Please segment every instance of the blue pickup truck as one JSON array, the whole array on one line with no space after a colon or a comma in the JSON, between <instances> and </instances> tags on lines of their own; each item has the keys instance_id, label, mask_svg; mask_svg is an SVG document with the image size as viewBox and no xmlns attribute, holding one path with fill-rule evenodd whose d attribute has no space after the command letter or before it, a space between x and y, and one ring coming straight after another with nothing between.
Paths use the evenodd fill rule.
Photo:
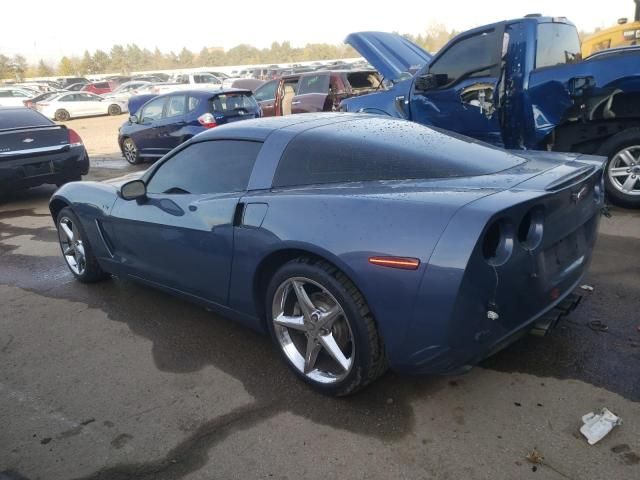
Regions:
<instances>
[{"instance_id":1,"label":"blue pickup truck","mask_svg":"<svg viewBox=\"0 0 640 480\"><path fill-rule=\"evenodd\" d=\"M585 59L581 58L579 37L575 26L563 17L549 17L530 15L523 18L491 24L458 34L434 56L397 34L378 32L362 32L349 35L346 40L385 77L387 88L378 92L347 99L339 105L342 111L384 114L459 133L510 149L544 150L604 155L609 158L605 180L609 199L619 205L640 208L640 46L602 51Z\"/></svg>"}]
</instances>

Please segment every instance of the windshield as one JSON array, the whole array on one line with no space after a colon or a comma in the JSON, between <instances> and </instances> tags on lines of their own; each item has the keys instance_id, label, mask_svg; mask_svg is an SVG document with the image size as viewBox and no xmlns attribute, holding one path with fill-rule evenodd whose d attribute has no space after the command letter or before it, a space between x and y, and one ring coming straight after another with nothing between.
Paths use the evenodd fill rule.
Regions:
<instances>
[{"instance_id":1,"label":"windshield","mask_svg":"<svg viewBox=\"0 0 640 480\"><path fill-rule=\"evenodd\" d=\"M538 25L538 35L536 55L536 68L540 68L557 65L576 63L581 60L581 49L580 42L577 30L573 25L558 23L542 23Z\"/></svg>"}]
</instances>

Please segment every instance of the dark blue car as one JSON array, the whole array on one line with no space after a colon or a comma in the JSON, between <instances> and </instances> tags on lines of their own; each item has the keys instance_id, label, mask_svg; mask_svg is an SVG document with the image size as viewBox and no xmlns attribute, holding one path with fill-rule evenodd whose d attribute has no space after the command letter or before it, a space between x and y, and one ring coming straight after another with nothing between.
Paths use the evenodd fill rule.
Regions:
<instances>
[{"instance_id":1,"label":"dark blue car","mask_svg":"<svg viewBox=\"0 0 640 480\"><path fill-rule=\"evenodd\" d=\"M194 137L145 171L103 183L83 182L65 185L51 198L50 209L58 230L63 256L75 278L91 283L111 276L127 277L186 298L271 335L286 362L299 377L324 393L345 395L365 386L390 368L413 373L459 373L532 329L543 333L578 303L572 292L580 283L590 263L603 203L602 160L596 157L542 152L509 153L465 137L455 137L415 123L373 115L326 113L306 114L233 123Z\"/></svg>"},{"instance_id":2,"label":"dark blue car","mask_svg":"<svg viewBox=\"0 0 640 480\"><path fill-rule=\"evenodd\" d=\"M143 95L144 104L133 110L129 120L120 127L118 142L124 157L130 164L137 164L146 159L157 159L187 140L208 129L232 122L260 117L260 109L250 90L226 89L224 90L184 90L157 96ZM130 106L136 104L134 96L129 102Z\"/></svg>"}]
</instances>

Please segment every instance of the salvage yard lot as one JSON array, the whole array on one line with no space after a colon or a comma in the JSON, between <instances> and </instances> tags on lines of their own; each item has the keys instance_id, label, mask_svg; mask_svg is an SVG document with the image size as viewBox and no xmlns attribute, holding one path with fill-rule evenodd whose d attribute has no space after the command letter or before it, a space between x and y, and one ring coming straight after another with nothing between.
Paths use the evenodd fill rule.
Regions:
<instances>
[{"instance_id":1,"label":"salvage yard lot","mask_svg":"<svg viewBox=\"0 0 640 480\"><path fill-rule=\"evenodd\" d=\"M390 373L353 398L335 399L321 396L297 381L280 360L270 340L191 304L120 278L91 286L75 282L59 254L57 236L46 205L54 187L41 187L0 199L0 409L0 479L177 479L323 478L494 479L528 478L547 479L636 479L640 477L640 317L640 213L615 209L613 219L604 219L587 281L596 291L547 338L527 337L461 377L407 377ZM104 179L134 170L122 161L117 145L117 128L127 117L123 115L68 121L83 138L93 162L89 178ZM604 405L626 421L596 446L589 446L578 432L581 415ZM525 457L536 448L545 459L534 466ZM608 325L607 333L588 328L593 320Z\"/></svg>"}]
</instances>

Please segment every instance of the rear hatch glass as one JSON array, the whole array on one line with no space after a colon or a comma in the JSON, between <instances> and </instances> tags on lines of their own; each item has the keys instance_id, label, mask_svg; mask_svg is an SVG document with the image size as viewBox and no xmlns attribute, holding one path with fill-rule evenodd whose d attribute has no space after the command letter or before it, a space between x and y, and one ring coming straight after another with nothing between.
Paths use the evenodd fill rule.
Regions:
<instances>
[{"instance_id":1,"label":"rear hatch glass","mask_svg":"<svg viewBox=\"0 0 640 480\"><path fill-rule=\"evenodd\" d=\"M213 97L210 101L211 111L214 115L218 124L222 124L244 119L255 118L259 117L259 107L256 101L250 92L232 92L219 94Z\"/></svg>"}]
</instances>

